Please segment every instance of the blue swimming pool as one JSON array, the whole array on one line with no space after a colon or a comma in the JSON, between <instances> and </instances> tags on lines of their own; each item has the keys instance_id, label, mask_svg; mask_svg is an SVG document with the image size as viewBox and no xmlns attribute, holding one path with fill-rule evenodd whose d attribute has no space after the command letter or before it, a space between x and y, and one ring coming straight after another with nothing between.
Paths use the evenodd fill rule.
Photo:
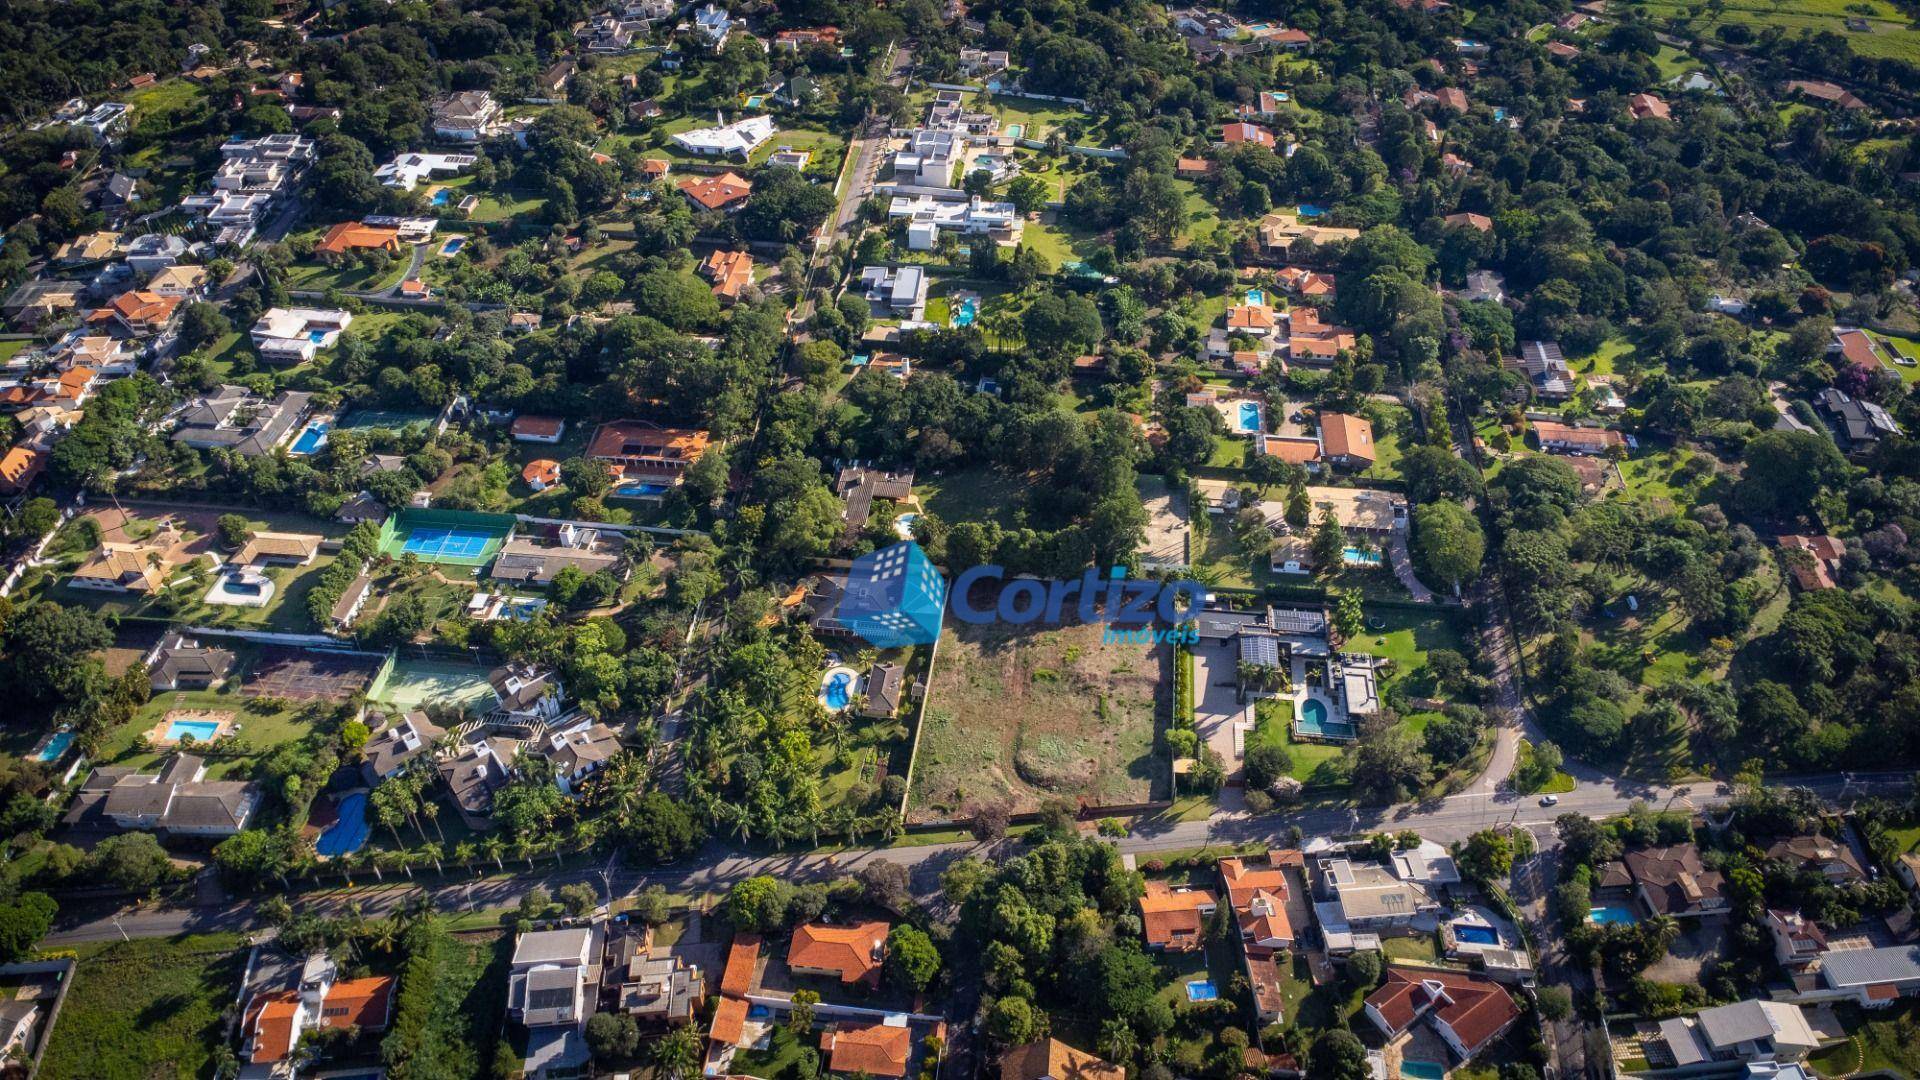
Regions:
<instances>
[{"instance_id":1,"label":"blue swimming pool","mask_svg":"<svg viewBox=\"0 0 1920 1080\"><path fill-rule=\"evenodd\" d=\"M1244 401L1239 403L1237 413L1239 430L1243 432L1256 433L1261 432L1262 426L1261 407L1256 402Z\"/></svg>"},{"instance_id":2,"label":"blue swimming pool","mask_svg":"<svg viewBox=\"0 0 1920 1080\"><path fill-rule=\"evenodd\" d=\"M956 327L962 327L971 325L976 321L978 313L978 300L972 297L963 298L954 308L951 319L951 324Z\"/></svg>"},{"instance_id":3,"label":"blue swimming pool","mask_svg":"<svg viewBox=\"0 0 1920 1080\"><path fill-rule=\"evenodd\" d=\"M440 188L433 192L430 201L432 206L444 206L449 202L451 195L450 189L444 188Z\"/></svg>"},{"instance_id":4,"label":"blue swimming pool","mask_svg":"<svg viewBox=\"0 0 1920 1080\"><path fill-rule=\"evenodd\" d=\"M296 438L290 448L290 453L294 455L308 455L314 453L325 444L330 427L329 423L317 421L308 425Z\"/></svg>"},{"instance_id":5,"label":"blue swimming pool","mask_svg":"<svg viewBox=\"0 0 1920 1080\"><path fill-rule=\"evenodd\" d=\"M1615 924L1620 925L1633 925L1637 923L1637 917L1631 908L1622 904L1591 906L1589 914L1589 922L1601 925Z\"/></svg>"},{"instance_id":6,"label":"blue swimming pool","mask_svg":"<svg viewBox=\"0 0 1920 1080\"><path fill-rule=\"evenodd\" d=\"M1316 218L1325 215L1328 211L1323 207L1313 204L1298 204L1297 209L1298 216L1302 218Z\"/></svg>"},{"instance_id":7,"label":"blue swimming pool","mask_svg":"<svg viewBox=\"0 0 1920 1080\"><path fill-rule=\"evenodd\" d=\"M466 237L452 237L442 247L440 253L443 257L450 257L456 254L463 248Z\"/></svg>"},{"instance_id":8,"label":"blue swimming pool","mask_svg":"<svg viewBox=\"0 0 1920 1080\"><path fill-rule=\"evenodd\" d=\"M314 330L309 332L308 336L310 341L316 344L320 344L324 342L330 332L326 330Z\"/></svg>"},{"instance_id":9,"label":"blue swimming pool","mask_svg":"<svg viewBox=\"0 0 1920 1080\"><path fill-rule=\"evenodd\" d=\"M615 495L630 498L651 498L663 495L670 490L670 485L654 482L637 482L619 486L615 490Z\"/></svg>"},{"instance_id":10,"label":"blue swimming pool","mask_svg":"<svg viewBox=\"0 0 1920 1080\"><path fill-rule=\"evenodd\" d=\"M1308 735L1335 738L1352 738L1355 734L1354 725L1348 722L1331 720L1327 704L1316 698L1309 697L1299 702L1296 726L1301 732Z\"/></svg>"},{"instance_id":11,"label":"blue swimming pool","mask_svg":"<svg viewBox=\"0 0 1920 1080\"><path fill-rule=\"evenodd\" d=\"M1342 558L1346 564L1373 567L1378 567L1382 565L1384 560L1383 554L1376 550L1366 550L1351 546L1343 548Z\"/></svg>"},{"instance_id":12,"label":"blue swimming pool","mask_svg":"<svg viewBox=\"0 0 1920 1080\"><path fill-rule=\"evenodd\" d=\"M221 721L177 719L169 724L166 734L166 741L175 742L190 737L199 742L211 741L219 732L221 727Z\"/></svg>"},{"instance_id":13,"label":"blue swimming pool","mask_svg":"<svg viewBox=\"0 0 1920 1080\"><path fill-rule=\"evenodd\" d=\"M322 831L315 843L315 853L325 857L337 857L357 851L367 840L369 828L365 813L366 793L356 792L343 797L339 803L337 820Z\"/></svg>"},{"instance_id":14,"label":"blue swimming pool","mask_svg":"<svg viewBox=\"0 0 1920 1080\"><path fill-rule=\"evenodd\" d=\"M1456 940L1472 944L1487 945L1499 945L1499 935L1492 927L1473 924L1457 924L1452 927Z\"/></svg>"},{"instance_id":15,"label":"blue swimming pool","mask_svg":"<svg viewBox=\"0 0 1920 1080\"><path fill-rule=\"evenodd\" d=\"M1400 1076L1406 1080L1444 1080L1446 1069L1443 1063L1402 1059L1400 1066Z\"/></svg>"},{"instance_id":16,"label":"blue swimming pool","mask_svg":"<svg viewBox=\"0 0 1920 1080\"><path fill-rule=\"evenodd\" d=\"M1263 290L1257 289L1252 289L1247 292L1246 297L1246 303L1250 305L1260 306L1264 306L1266 302L1266 298Z\"/></svg>"},{"instance_id":17,"label":"blue swimming pool","mask_svg":"<svg viewBox=\"0 0 1920 1080\"><path fill-rule=\"evenodd\" d=\"M1218 996L1217 987L1209 980L1195 980L1185 984L1186 993L1190 1002L1199 1002L1216 1000Z\"/></svg>"},{"instance_id":18,"label":"blue swimming pool","mask_svg":"<svg viewBox=\"0 0 1920 1080\"><path fill-rule=\"evenodd\" d=\"M822 687L821 696L823 703L830 709L836 711L845 709L851 701L852 673L844 671L837 671L828 675Z\"/></svg>"},{"instance_id":19,"label":"blue swimming pool","mask_svg":"<svg viewBox=\"0 0 1920 1080\"><path fill-rule=\"evenodd\" d=\"M36 761L46 763L59 759L73 742L74 734L68 730L54 733L46 739L44 744L31 758Z\"/></svg>"},{"instance_id":20,"label":"blue swimming pool","mask_svg":"<svg viewBox=\"0 0 1920 1080\"><path fill-rule=\"evenodd\" d=\"M233 595L250 596L260 595L264 590L263 584L256 580L249 580L236 573L228 576L221 586L222 591Z\"/></svg>"}]
</instances>

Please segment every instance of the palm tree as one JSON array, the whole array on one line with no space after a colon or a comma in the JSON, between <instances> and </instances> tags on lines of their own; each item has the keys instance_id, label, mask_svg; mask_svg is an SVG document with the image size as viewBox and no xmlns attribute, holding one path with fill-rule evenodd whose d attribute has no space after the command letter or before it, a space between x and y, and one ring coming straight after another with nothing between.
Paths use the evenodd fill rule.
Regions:
<instances>
[{"instance_id":1,"label":"palm tree","mask_svg":"<svg viewBox=\"0 0 1920 1080\"><path fill-rule=\"evenodd\" d=\"M496 834L489 834L481 843L482 850L485 856L495 863L497 872L504 872L503 856L506 849L506 842Z\"/></svg>"},{"instance_id":2,"label":"palm tree","mask_svg":"<svg viewBox=\"0 0 1920 1080\"><path fill-rule=\"evenodd\" d=\"M469 868L478 855L478 846L470 840L462 840L453 847L452 858L464 868Z\"/></svg>"}]
</instances>

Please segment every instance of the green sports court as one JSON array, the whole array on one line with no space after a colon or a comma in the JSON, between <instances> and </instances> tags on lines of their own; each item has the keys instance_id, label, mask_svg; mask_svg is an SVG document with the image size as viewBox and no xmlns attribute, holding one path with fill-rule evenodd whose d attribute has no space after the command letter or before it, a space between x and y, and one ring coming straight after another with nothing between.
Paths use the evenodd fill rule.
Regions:
<instances>
[{"instance_id":1,"label":"green sports court","mask_svg":"<svg viewBox=\"0 0 1920 1080\"><path fill-rule=\"evenodd\" d=\"M426 705L458 707L471 712L480 712L493 705L496 698L488 679L488 669L472 665L441 661L405 660L396 657L389 660L367 693L367 701L401 710L413 709Z\"/></svg>"},{"instance_id":2,"label":"green sports court","mask_svg":"<svg viewBox=\"0 0 1920 1080\"><path fill-rule=\"evenodd\" d=\"M491 561L512 535L515 523L511 516L467 511L408 508L395 513L382 525L379 550L396 560L410 554L424 562L446 565L478 567Z\"/></svg>"}]
</instances>

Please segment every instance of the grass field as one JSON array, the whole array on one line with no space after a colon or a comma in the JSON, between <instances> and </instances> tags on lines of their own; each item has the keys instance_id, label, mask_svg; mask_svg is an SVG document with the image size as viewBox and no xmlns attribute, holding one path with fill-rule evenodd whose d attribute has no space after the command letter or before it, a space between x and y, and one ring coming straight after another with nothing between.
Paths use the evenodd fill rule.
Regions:
<instances>
[{"instance_id":1,"label":"grass field","mask_svg":"<svg viewBox=\"0 0 1920 1080\"><path fill-rule=\"evenodd\" d=\"M1344 748L1336 745L1294 742L1290 728L1292 709L1290 703L1269 698L1256 704L1256 726L1249 741L1249 747L1260 745L1278 745L1286 751L1292 763L1287 773L1310 788L1342 788L1349 782Z\"/></svg>"},{"instance_id":2,"label":"grass field","mask_svg":"<svg viewBox=\"0 0 1920 1080\"><path fill-rule=\"evenodd\" d=\"M1920 1076L1920 1001L1906 999L1883 1011L1876 1011L1870 1019L1853 1006L1842 1006L1840 1015L1843 1024L1853 1035L1848 1041L1819 1051L1809 1057L1808 1062L1823 1077L1839 1077L1863 1073L1886 1075Z\"/></svg>"},{"instance_id":3,"label":"grass field","mask_svg":"<svg viewBox=\"0 0 1920 1080\"><path fill-rule=\"evenodd\" d=\"M1033 811L1048 797L1085 798L1096 804L1132 804L1166 793L1166 767L1155 752L1156 716L1167 650L1128 643L1104 643L1100 624L1023 627L1000 623L978 626L950 622L941 641L921 730L909 804L909 821L926 821L956 815L969 800L1010 800L1015 812Z\"/></svg>"},{"instance_id":4,"label":"grass field","mask_svg":"<svg viewBox=\"0 0 1920 1080\"><path fill-rule=\"evenodd\" d=\"M1724 23L1743 23L1758 31L1774 25L1785 30L1790 38L1803 33L1831 32L1844 37L1855 52L1863 56L1920 62L1920 32L1894 5L1883 0L1730 0L1716 18L1702 18L1693 24L1695 32L1710 36L1717 25ZM1688 17L1688 5L1670 0L1645 0L1635 5L1660 24L1675 16ZM1850 30L1846 23L1852 17L1865 17L1869 28L1864 31ZM1862 10L1870 10L1872 15L1861 15Z\"/></svg>"},{"instance_id":5,"label":"grass field","mask_svg":"<svg viewBox=\"0 0 1920 1080\"><path fill-rule=\"evenodd\" d=\"M51 1034L40 1076L53 1080L152 1080L175 1077L185 1080L213 1074L212 1054L222 1035L222 1012L233 1000L245 963L246 951L239 935L207 935L116 943L81 959L56 1028Z\"/></svg>"},{"instance_id":6,"label":"grass field","mask_svg":"<svg viewBox=\"0 0 1920 1080\"><path fill-rule=\"evenodd\" d=\"M1045 257L1050 268L1057 272L1064 264L1086 260L1099 244L1094 234L1056 224L1029 222L1023 232L1021 245Z\"/></svg>"},{"instance_id":7,"label":"grass field","mask_svg":"<svg viewBox=\"0 0 1920 1080\"><path fill-rule=\"evenodd\" d=\"M1011 527L1024 485L1021 478L992 468L976 468L916 479L914 494L923 509L951 525L965 521L994 522Z\"/></svg>"}]
</instances>

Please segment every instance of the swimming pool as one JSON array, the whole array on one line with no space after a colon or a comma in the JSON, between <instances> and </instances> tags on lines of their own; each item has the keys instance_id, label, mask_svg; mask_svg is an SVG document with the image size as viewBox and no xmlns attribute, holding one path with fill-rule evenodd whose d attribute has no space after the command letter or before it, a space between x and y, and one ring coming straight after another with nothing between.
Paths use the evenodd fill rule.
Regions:
<instances>
[{"instance_id":1,"label":"swimming pool","mask_svg":"<svg viewBox=\"0 0 1920 1080\"><path fill-rule=\"evenodd\" d=\"M958 327L963 327L971 325L976 321L978 313L978 300L973 297L964 297L954 307L951 319L951 325Z\"/></svg>"},{"instance_id":2,"label":"swimming pool","mask_svg":"<svg viewBox=\"0 0 1920 1080\"><path fill-rule=\"evenodd\" d=\"M44 745L32 755L32 760L44 763L55 761L62 756L73 741L75 735L70 731L60 731L52 734L44 741Z\"/></svg>"},{"instance_id":3,"label":"swimming pool","mask_svg":"<svg viewBox=\"0 0 1920 1080\"><path fill-rule=\"evenodd\" d=\"M177 742L189 737L198 742L209 742L219 733L223 722L212 720L199 720L177 719L170 722L165 737L168 742Z\"/></svg>"},{"instance_id":4,"label":"swimming pool","mask_svg":"<svg viewBox=\"0 0 1920 1080\"><path fill-rule=\"evenodd\" d=\"M670 485L656 482L637 482L622 485L616 488L614 492L616 496L631 498L655 498L663 495L670 490Z\"/></svg>"},{"instance_id":5,"label":"swimming pool","mask_svg":"<svg viewBox=\"0 0 1920 1080\"><path fill-rule=\"evenodd\" d=\"M1327 211L1324 207L1313 204L1298 204L1297 209L1297 215L1302 218L1315 218L1326 215Z\"/></svg>"},{"instance_id":6,"label":"swimming pool","mask_svg":"<svg viewBox=\"0 0 1920 1080\"><path fill-rule=\"evenodd\" d=\"M1443 1063L1402 1059L1400 1066L1400 1076L1406 1080L1444 1080L1446 1069Z\"/></svg>"},{"instance_id":7,"label":"swimming pool","mask_svg":"<svg viewBox=\"0 0 1920 1080\"><path fill-rule=\"evenodd\" d=\"M764 106L766 99L764 95L753 95L746 98L744 104L750 108L760 108Z\"/></svg>"},{"instance_id":8,"label":"swimming pool","mask_svg":"<svg viewBox=\"0 0 1920 1080\"><path fill-rule=\"evenodd\" d=\"M1024 124L1011 124L1006 129L1009 136L1017 139L1024 135L1025 129Z\"/></svg>"},{"instance_id":9,"label":"swimming pool","mask_svg":"<svg viewBox=\"0 0 1920 1080\"><path fill-rule=\"evenodd\" d=\"M1263 427L1261 407L1257 402L1244 401L1239 403L1237 411L1238 425L1238 431L1245 433L1259 433Z\"/></svg>"},{"instance_id":10,"label":"swimming pool","mask_svg":"<svg viewBox=\"0 0 1920 1080\"><path fill-rule=\"evenodd\" d=\"M1246 304L1256 306L1264 306L1266 301L1264 291L1259 289L1251 289L1246 294Z\"/></svg>"},{"instance_id":11,"label":"swimming pool","mask_svg":"<svg viewBox=\"0 0 1920 1080\"><path fill-rule=\"evenodd\" d=\"M898 515L895 519L894 528L897 535L904 540L911 540L913 536L913 524L918 518L918 514L909 512Z\"/></svg>"},{"instance_id":12,"label":"swimming pool","mask_svg":"<svg viewBox=\"0 0 1920 1080\"><path fill-rule=\"evenodd\" d=\"M325 444L330 427L327 423L317 421L308 425L296 438L289 451L292 455L308 455L314 453Z\"/></svg>"},{"instance_id":13,"label":"swimming pool","mask_svg":"<svg viewBox=\"0 0 1920 1080\"><path fill-rule=\"evenodd\" d=\"M849 667L841 666L830 669L823 677L819 696L822 703L829 711L836 712L847 709L856 691L855 682L858 674Z\"/></svg>"},{"instance_id":14,"label":"swimming pool","mask_svg":"<svg viewBox=\"0 0 1920 1080\"><path fill-rule=\"evenodd\" d=\"M229 574L223 583L223 590L228 594L240 596L260 596L264 590L264 584L257 580L250 580L238 574Z\"/></svg>"},{"instance_id":15,"label":"swimming pool","mask_svg":"<svg viewBox=\"0 0 1920 1080\"><path fill-rule=\"evenodd\" d=\"M1589 913L1589 922L1600 925L1616 924L1621 925L1633 925L1637 923L1637 917L1631 908L1620 904L1592 906Z\"/></svg>"},{"instance_id":16,"label":"swimming pool","mask_svg":"<svg viewBox=\"0 0 1920 1080\"><path fill-rule=\"evenodd\" d=\"M1198 1002L1216 1000L1218 996L1217 987L1209 980L1195 980L1184 984L1189 1001Z\"/></svg>"},{"instance_id":17,"label":"swimming pool","mask_svg":"<svg viewBox=\"0 0 1920 1080\"><path fill-rule=\"evenodd\" d=\"M1351 546L1343 548L1342 554L1343 560L1346 564L1378 568L1383 564L1384 558L1383 554L1378 551L1365 550Z\"/></svg>"},{"instance_id":18,"label":"swimming pool","mask_svg":"<svg viewBox=\"0 0 1920 1080\"><path fill-rule=\"evenodd\" d=\"M1492 927L1475 924L1455 923L1452 928L1455 937L1457 941L1481 945L1499 945L1499 935Z\"/></svg>"},{"instance_id":19,"label":"swimming pool","mask_svg":"<svg viewBox=\"0 0 1920 1080\"><path fill-rule=\"evenodd\" d=\"M1354 724L1332 720L1327 705L1317 698L1308 697L1298 703L1296 726L1301 733L1314 736L1344 739L1349 739L1355 736Z\"/></svg>"},{"instance_id":20,"label":"swimming pool","mask_svg":"<svg viewBox=\"0 0 1920 1080\"><path fill-rule=\"evenodd\" d=\"M364 845L368 837L369 827L365 814L366 793L356 792L343 797L339 802L336 821L324 829L314 844L316 853L325 857L336 857L354 852Z\"/></svg>"},{"instance_id":21,"label":"swimming pool","mask_svg":"<svg viewBox=\"0 0 1920 1080\"><path fill-rule=\"evenodd\" d=\"M446 241L440 251L441 257L450 257L456 254L463 248L466 237L453 237Z\"/></svg>"},{"instance_id":22,"label":"swimming pool","mask_svg":"<svg viewBox=\"0 0 1920 1080\"><path fill-rule=\"evenodd\" d=\"M430 204L434 206L443 206L447 204L451 196L451 191L446 188L438 188L432 194L430 198Z\"/></svg>"}]
</instances>

